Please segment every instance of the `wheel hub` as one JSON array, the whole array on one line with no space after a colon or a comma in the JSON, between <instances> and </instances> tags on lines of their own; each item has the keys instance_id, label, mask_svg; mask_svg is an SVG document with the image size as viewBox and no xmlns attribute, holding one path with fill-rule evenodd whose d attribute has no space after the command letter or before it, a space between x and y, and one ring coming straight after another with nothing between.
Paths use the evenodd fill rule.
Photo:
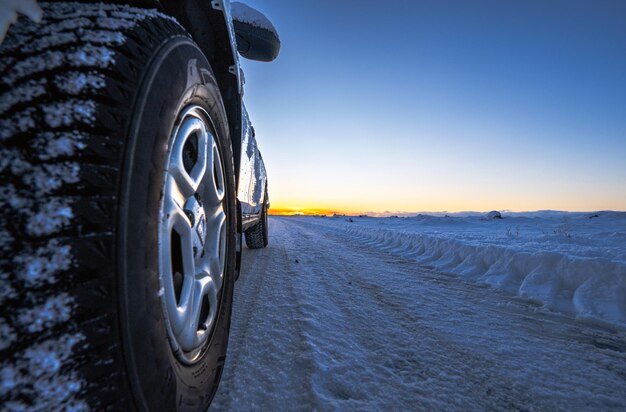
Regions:
<instances>
[{"instance_id":1,"label":"wheel hub","mask_svg":"<svg viewBox=\"0 0 626 412\"><path fill-rule=\"evenodd\" d=\"M198 360L207 344L216 320L220 301L225 268L227 221L226 217L224 173L216 138L210 131L207 113L197 105L184 111L170 141L167 160L159 229L159 260L162 307L172 349L182 362L190 364Z\"/></svg>"},{"instance_id":2,"label":"wheel hub","mask_svg":"<svg viewBox=\"0 0 626 412\"><path fill-rule=\"evenodd\" d=\"M192 238L194 257L197 257L198 253L203 250L206 239L207 230L206 223L206 214L201 202L199 195L190 197L185 204L184 209L190 221L193 234Z\"/></svg>"}]
</instances>

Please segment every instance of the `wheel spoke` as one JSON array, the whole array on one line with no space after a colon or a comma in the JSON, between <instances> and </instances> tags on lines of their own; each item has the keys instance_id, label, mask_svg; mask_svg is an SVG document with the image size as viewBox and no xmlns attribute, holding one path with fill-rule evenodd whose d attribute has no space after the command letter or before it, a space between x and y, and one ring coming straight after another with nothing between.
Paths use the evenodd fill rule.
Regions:
<instances>
[{"instance_id":1,"label":"wheel spoke","mask_svg":"<svg viewBox=\"0 0 626 412\"><path fill-rule=\"evenodd\" d=\"M207 296L209 303L209 313L206 319L203 319L203 326L205 331L210 331L216 318L217 310L219 302L218 297L218 291L222 288L212 281L207 283L203 293ZM205 335L209 335L206 332Z\"/></svg>"},{"instance_id":2,"label":"wheel spoke","mask_svg":"<svg viewBox=\"0 0 626 412\"><path fill-rule=\"evenodd\" d=\"M209 229L206 237L205 254L201 262L197 267L200 267L210 275L218 290L222 287L225 258L226 234L226 216L221 205L214 214L208 218L207 225Z\"/></svg>"},{"instance_id":3,"label":"wheel spoke","mask_svg":"<svg viewBox=\"0 0 626 412\"><path fill-rule=\"evenodd\" d=\"M208 327L212 322L217 305L217 289L211 278L204 273L197 275L194 285L193 301L187 312L184 329L178 335L178 340L182 348L188 351L192 350L199 345L206 339ZM209 311L205 319L200 319L203 307L203 302L205 295L208 299Z\"/></svg>"},{"instance_id":4,"label":"wheel spoke","mask_svg":"<svg viewBox=\"0 0 626 412\"><path fill-rule=\"evenodd\" d=\"M174 145L168 171L173 177L179 190L184 198L192 196L198 189L207 170L208 156L208 133L204 124L200 119L191 117L184 120L179 127L178 133L178 137L174 143ZM187 151L194 152L188 155Z\"/></svg>"},{"instance_id":5,"label":"wheel spoke","mask_svg":"<svg viewBox=\"0 0 626 412\"><path fill-rule=\"evenodd\" d=\"M209 260L209 273L214 282L221 287L224 269L225 249L225 227L226 217L222 207L220 207L209 221L212 229L209 232L207 238L207 245Z\"/></svg>"},{"instance_id":6,"label":"wheel spoke","mask_svg":"<svg viewBox=\"0 0 626 412\"><path fill-rule=\"evenodd\" d=\"M215 207L221 204L224 198L225 193L224 186L225 181L224 178L224 173L218 148L214 140L213 140L209 146L206 176L207 187L206 194L206 201L208 205Z\"/></svg>"},{"instance_id":7,"label":"wheel spoke","mask_svg":"<svg viewBox=\"0 0 626 412\"><path fill-rule=\"evenodd\" d=\"M175 333L184 328L186 308L190 302L193 286L193 279L195 271L195 263L193 257L191 244L192 240L191 226L189 220L184 212L173 197L166 197L165 202L165 232L163 237L162 256L166 258L162 266L163 270L164 294L167 310L169 314L172 328ZM183 266L177 270L182 271L183 281L180 297L177 297L174 284L175 266ZM173 261L178 255L180 259L180 265ZM177 235L179 240L175 245L172 241Z\"/></svg>"},{"instance_id":8,"label":"wheel spoke","mask_svg":"<svg viewBox=\"0 0 626 412\"><path fill-rule=\"evenodd\" d=\"M183 210L186 198L183 193L192 189L188 186L186 181L177 182L175 176L169 173L166 174L166 179L164 197L164 201L166 204L164 206L164 214L168 213L169 208L177 208ZM168 202L173 202L172 206L167 204Z\"/></svg>"}]
</instances>

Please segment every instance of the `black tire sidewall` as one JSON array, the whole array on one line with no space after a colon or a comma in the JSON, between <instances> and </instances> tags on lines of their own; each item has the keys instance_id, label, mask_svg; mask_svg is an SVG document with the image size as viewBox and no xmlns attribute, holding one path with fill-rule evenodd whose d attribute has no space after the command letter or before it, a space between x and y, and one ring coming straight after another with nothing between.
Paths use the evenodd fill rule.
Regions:
<instances>
[{"instance_id":1,"label":"black tire sidewall","mask_svg":"<svg viewBox=\"0 0 626 412\"><path fill-rule=\"evenodd\" d=\"M264 204L263 209L263 218L262 216L263 222L263 237L264 247L266 247L269 243L269 237L268 216L268 209L266 204Z\"/></svg>"},{"instance_id":2,"label":"black tire sidewall","mask_svg":"<svg viewBox=\"0 0 626 412\"><path fill-rule=\"evenodd\" d=\"M140 410L199 410L207 407L217 389L226 352L232 303L236 246L235 240L236 222L234 169L226 117L219 90L213 77L209 63L197 46L186 37L178 36L169 39L156 51L149 63L134 104L123 167L118 218L118 269L119 317L127 372L135 401ZM159 294L158 241L158 230L168 144L179 113L192 103L204 108L210 117L222 156L227 183L227 217L230 230L227 236L227 250L225 278L222 291L222 300L215 327L206 351L201 360L191 366L182 364L173 353L169 341ZM204 69L201 76L190 77L188 66L194 59L198 69Z\"/></svg>"}]
</instances>

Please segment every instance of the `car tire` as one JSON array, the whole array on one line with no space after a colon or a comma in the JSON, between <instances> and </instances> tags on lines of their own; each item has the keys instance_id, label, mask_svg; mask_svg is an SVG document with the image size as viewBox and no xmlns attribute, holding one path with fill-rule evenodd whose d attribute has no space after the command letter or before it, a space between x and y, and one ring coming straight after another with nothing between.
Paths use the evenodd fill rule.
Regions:
<instances>
[{"instance_id":1,"label":"car tire","mask_svg":"<svg viewBox=\"0 0 626 412\"><path fill-rule=\"evenodd\" d=\"M56 3L44 5L44 20L38 24L22 20L11 28L0 50L0 307L0 403L8 409L45 410L206 410L215 394L225 360L230 322L235 271L236 236L235 179L233 155L222 97L208 61L183 28L174 19L156 12L119 5ZM207 141L207 151L192 147L180 155L193 172L205 151L221 175L207 165L200 185L203 197L211 182L220 181L218 204L219 227L213 224L199 190L188 199L200 205L193 211L181 206L192 233L201 233L192 241L180 243L183 255L192 253L188 247L201 238L202 257L209 250L211 280L215 293L195 299L200 323L187 322L204 338L198 346L188 350L175 339L165 297L176 281L165 276L167 262L181 259L162 253L164 223L169 217L167 184L179 131L192 114L202 129L187 139L200 147ZM184 265L183 283L194 291L200 290ZM211 244L219 249L214 259Z\"/></svg>"},{"instance_id":2,"label":"car tire","mask_svg":"<svg viewBox=\"0 0 626 412\"><path fill-rule=\"evenodd\" d=\"M245 231L245 236L246 244L249 249L258 249L267 247L269 243L268 225L268 221L267 208L264 204L261 211L261 217L259 222L249 229Z\"/></svg>"}]
</instances>

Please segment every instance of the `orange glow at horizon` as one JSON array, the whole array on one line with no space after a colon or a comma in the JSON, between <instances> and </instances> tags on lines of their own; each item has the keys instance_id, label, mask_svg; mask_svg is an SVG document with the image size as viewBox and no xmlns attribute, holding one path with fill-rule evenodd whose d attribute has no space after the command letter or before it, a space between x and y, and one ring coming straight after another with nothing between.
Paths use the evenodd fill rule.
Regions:
<instances>
[{"instance_id":1,"label":"orange glow at horizon","mask_svg":"<svg viewBox=\"0 0 626 412\"><path fill-rule=\"evenodd\" d=\"M398 214L415 213L444 212L450 213L465 212L487 212L494 210L516 212L527 212L539 210L556 210L574 212L592 212L606 209L593 204L587 205L579 205L575 208L569 208L557 207L563 205L550 205L554 207L545 207L541 208L533 207L538 205L524 205L530 207L514 208L510 208L501 203L490 209L485 208L484 205L468 203L465 207L437 208L432 205L417 207L416 206L400 209L392 207L385 208L377 207L371 207L367 209L358 209L347 207L334 207L325 205L321 206L311 207L294 206L279 204L270 208L269 214L276 216L311 216L320 215L331 216L335 214L356 216L361 215L382 216ZM626 210L617 208L612 210Z\"/></svg>"},{"instance_id":2,"label":"orange glow at horizon","mask_svg":"<svg viewBox=\"0 0 626 412\"><path fill-rule=\"evenodd\" d=\"M327 205L322 205L306 207L302 207L301 205L296 205L279 203L274 206L274 204L270 207L269 212L270 215L280 215L284 216L303 215L309 216L314 215L323 215L330 216L334 214L357 215L364 214L364 211L353 208L345 207L335 207Z\"/></svg>"},{"instance_id":3,"label":"orange glow at horizon","mask_svg":"<svg viewBox=\"0 0 626 412\"><path fill-rule=\"evenodd\" d=\"M269 211L269 215L287 216L306 215L306 216L315 215L332 215L336 213L345 213L340 211L327 209L311 208L299 208L277 207L271 207Z\"/></svg>"},{"instance_id":4,"label":"orange glow at horizon","mask_svg":"<svg viewBox=\"0 0 626 412\"><path fill-rule=\"evenodd\" d=\"M577 186L568 183L569 177L543 181L544 185L533 185L525 181L517 181L512 176L492 177L487 185L487 176L459 178L455 176L446 176L443 169L436 179L428 177L431 173L424 178L412 171L391 176L383 173L371 174L359 171L358 176L350 176L355 171L347 170L338 172L324 168L310 172L315 167L306 167L307 174L294 176L290 174L269 174L271 206L270 215L331 215L335 214L377 216L428 213L488 212L493 210L515 212L530 212L540 210L579 212L591 212L603 210L626 211L626 190L608 190L603 194L596 192L603 187L593 180Z\"/></svg>"}]
</instances>

